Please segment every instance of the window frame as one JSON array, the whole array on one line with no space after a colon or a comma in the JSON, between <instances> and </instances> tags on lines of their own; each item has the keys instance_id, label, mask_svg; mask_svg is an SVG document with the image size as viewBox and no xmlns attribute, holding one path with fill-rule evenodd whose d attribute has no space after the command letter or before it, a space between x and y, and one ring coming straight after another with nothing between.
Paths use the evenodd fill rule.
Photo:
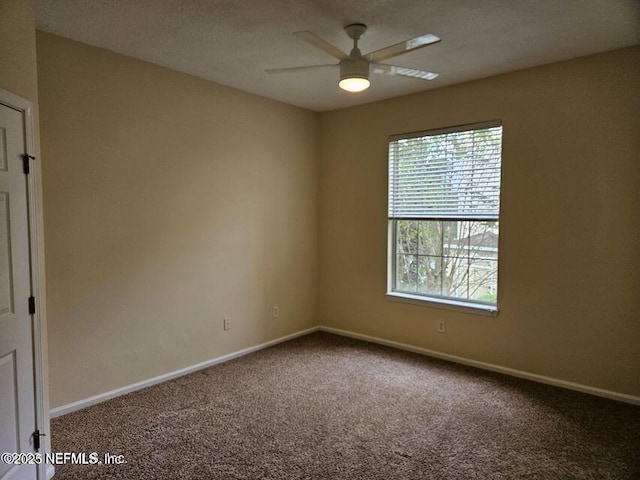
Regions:
<instances>
[{"instance_id":1,"label":"window frame","mask_svg":"<svg viewBox=\"0 0 640 480\"><path fill-rule=\"evenodd\" d=\"M396 248L397 244L396 225L400 219L388 216L387 255L387 285L386 298L391 301L416 305L426 306L485 316L496 317L499 312L499 295L496 299L495 305L471 300L456 299L444 296L432 296L421 294L415 294L394 290L394 286L396 263ZM391 143L397 140L439 135L444 134L499 127L503 128L503 122L499 120L487 121L427 130L389 136L387 144L388 148L387 159L387 206L389 210L390 185L389 166L390 162L389 149ZM436 221L440 220L457 221L473 221L468 218L463 219L425 217L414 219L418 221ZM500 177L502 177L502 167L503 151L501 143L500 156ZM497 257L498 267L498 280L500 267L500 248L498 247ZM500 201L497 222L500 224L502 202ZM499 195L501 201L502 194L502 180Z\"/></svg>"}]
</instances>

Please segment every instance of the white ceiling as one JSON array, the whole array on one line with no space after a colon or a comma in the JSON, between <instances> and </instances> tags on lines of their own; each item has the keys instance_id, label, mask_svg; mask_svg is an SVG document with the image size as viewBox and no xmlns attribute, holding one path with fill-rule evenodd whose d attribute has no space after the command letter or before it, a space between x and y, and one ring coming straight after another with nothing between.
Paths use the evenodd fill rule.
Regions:
<instances>
[{"instance_id":1,"label":"white ceiling","mask_svg":"<svg viewBox=\"0 0 640 480\"><path fill-rule=\"evenodd\" d=\"M636 0L36 0L36 24L39 29L127 55L270 98L318 111L330 110L389 98L640 43L640 1ZM338 62L329 55L290 33L307 29L348 52L351 44L342 27L355 22L366 23L369 29L359 44L363 54L426 33L432 33L442 38L440 43L391 59L388 63L441 73L434 81L373 75L371 89L359 94L348 94L337 87L338 71L333 69L272 75L263 72L269 68L320 64Z\"/></svg>"}]
</instances>

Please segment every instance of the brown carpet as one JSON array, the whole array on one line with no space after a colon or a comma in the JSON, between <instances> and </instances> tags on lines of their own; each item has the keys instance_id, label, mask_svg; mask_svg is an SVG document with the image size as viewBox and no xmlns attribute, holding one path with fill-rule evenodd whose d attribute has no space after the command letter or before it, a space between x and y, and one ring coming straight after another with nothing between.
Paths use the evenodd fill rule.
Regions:
<instances>
[{"instance_id":1,"label":"brown carpet","mask_svg":"<svg viewBox=\"0 0 640 480\"><path fill-rule=\"evenodd\" d=\"M432 479L640 479L640 407L526 381L324 333L315 333L178 379L123 396L52 421L53 450L57 452L98 452L124 455L127 465L58 465L56 479Z\"/></svg>"}]
</instances>

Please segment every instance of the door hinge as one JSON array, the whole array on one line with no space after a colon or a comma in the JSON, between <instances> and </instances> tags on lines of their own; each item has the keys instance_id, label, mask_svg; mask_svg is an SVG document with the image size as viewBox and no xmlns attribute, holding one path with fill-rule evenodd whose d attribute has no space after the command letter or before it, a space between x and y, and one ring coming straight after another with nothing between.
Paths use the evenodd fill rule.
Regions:
<instances>
[{"instance_id":1,"label":"door hinge","mask_svg":"<svg viewBox=\"0 0 640 480\"><path fill-rule=\"evenodd\" d=\"M28 300L28 307L29 313L30 315L34 315L36 312L36 307L35 298L34 296L30 296Z\"/></svg>"},{"instance_id":2,"label":"door hinge","mask_svg":"<svg viewBox=\"0 0 640 480\"><path fill-rule=\"evenodd\" d=\"M35 157L27 154L23 154L23 170L25 175L28 175L30 172L30 160L35 160Z\"/></svg>"},{"instance_id":3,"label":"door hinge","mask_svg":"<svg viewBox=\"0 0 640 480\"><path fill-rule=\"evenodd\" d=\"M42 436L46 436L46 434L42 433L41 434L39 430L35 430L33 434L32 433L33 438L34 450L39 450L40 448L40 437Z\"/></svg>"}]
</instances>

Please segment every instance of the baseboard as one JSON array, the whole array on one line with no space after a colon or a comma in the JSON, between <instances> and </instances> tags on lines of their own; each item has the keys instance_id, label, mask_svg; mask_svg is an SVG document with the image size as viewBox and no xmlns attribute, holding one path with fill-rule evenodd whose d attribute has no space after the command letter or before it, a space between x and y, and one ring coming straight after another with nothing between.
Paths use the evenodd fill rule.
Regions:
<instances>
[{"instance_id":1,"label":"baseboard","mask_svg":"<svg viewBox=\"0 0 640 480\"><path fill-rule=\"evenodd\" d=\"M319 326L293 333L273 340L224 355L178 370L84 399L54 408L50 410L50 416L53 418L79 410L134 391L138 390L210 367L260 350L317 331L323 331L391 347L495 372L581 392L640 406L640 397L620 393L531 373L448 354L411 345L340 329L323 326ZM49 470L46 477L49 478Z\"/></svg>"},{"instance_id":2,"label":"baseboard","mask_svg":"<svg viewBox=\"0 0 640 480\"><path fill-rule=\"evenodd\" d=\"M208 360L185 368L161 375L129 385L74 402L54 408L50 410L50 417L53 418L79 410L131 392L135 391L160 383L204 369L269 347L317 331L320 327L314 327L297 332L260 344L241 350L217 357Z\"/></svg>"},{"instance_id":3,"label":"baseboard","mask_svg":"<svg viewBox=\"0 0 640 480\"><path fill-rule=\"evenodd\" d=\"M473 360L466 358L448 354L411 345L353 332L324 326L320 326L318 330L343 336L357 339L437 358L486 370L500 373L537 382L619 401L640 406L640 397L616 392L557 379L497 365Z\"/></svg>"}]
</instances>

